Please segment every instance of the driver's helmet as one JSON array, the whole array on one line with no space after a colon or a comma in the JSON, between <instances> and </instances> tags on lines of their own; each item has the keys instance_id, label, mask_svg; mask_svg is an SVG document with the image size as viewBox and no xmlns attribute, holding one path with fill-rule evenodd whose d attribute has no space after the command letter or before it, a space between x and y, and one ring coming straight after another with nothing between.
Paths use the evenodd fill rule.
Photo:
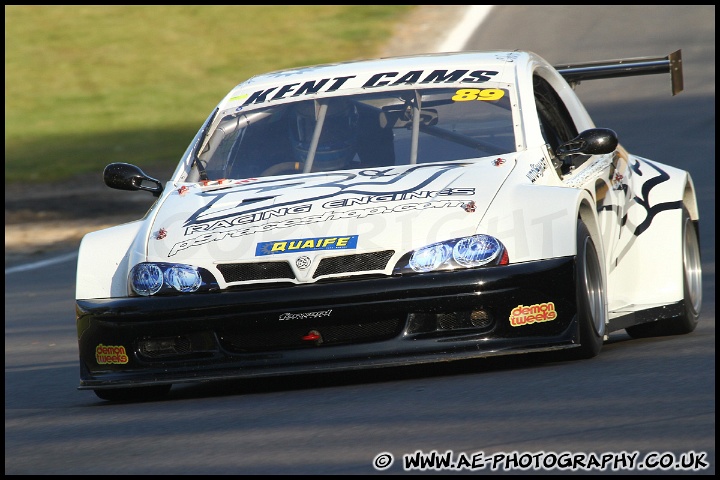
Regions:
<instances>
[{"instance_id":1,"label":"driver's helmet","mask_svg":"<svg viewBox=\"0 0 720 480\"><path fill-rule=\"evenodd\" d=\"M311 171L325 171L348 168L356 153L358 114L356 106L352 103L344 99L334 99L329 102ZM297 161L304 163L311 145L316 122L315 101L305 101L294 106L294 118L290 118L290 138L294 154Z\"/></svg>"}]
</instances>

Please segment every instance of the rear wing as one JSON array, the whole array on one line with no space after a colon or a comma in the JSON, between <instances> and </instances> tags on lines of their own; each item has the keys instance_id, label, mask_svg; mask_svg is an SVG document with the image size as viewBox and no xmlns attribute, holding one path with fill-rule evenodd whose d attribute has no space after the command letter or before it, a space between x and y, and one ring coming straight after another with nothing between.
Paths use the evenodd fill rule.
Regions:
<instances>
[{"instance_id":1,"label":"rear wing","mask_svg":"<svg viewBox=\"0 0 720 480\"><path fill-rule=\"evenodd\" d=\"M670 73L671 77L672 96L680 93L683 89L683 80L681 50L677 50L665 57L644 57L602 61L576 64L562 64L554 67L566 80L573 88L584 80L654 74Z\"/></svg>"}]
</instances>

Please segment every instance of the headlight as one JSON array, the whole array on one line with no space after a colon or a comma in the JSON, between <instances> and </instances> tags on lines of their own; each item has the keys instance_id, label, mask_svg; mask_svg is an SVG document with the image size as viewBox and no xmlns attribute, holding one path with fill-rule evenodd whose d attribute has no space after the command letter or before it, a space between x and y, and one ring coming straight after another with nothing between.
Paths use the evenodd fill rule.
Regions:
<instances>
[{"instance_id":1,"label":"headlight","mask_svg":"<svg viewBox=\"0 0 720 480\"><path fill-rule=\"evenodd\" d=\"M131 271L130 276L130 283L133 290L138 294L144 296L148 296L156 294L163 287L163 273L160 267L154 264L149 263L137 264Z\"/></svg>"},{"instance_id":2,"label":"headlight","mask_svg":"<svg viewBox=\"0 0 720 480\"><path fill-rule=\"evenodd\" d=\"M442 270L449 270L459 268L471 268L485 266L505 265L509 263L509 259L506 248L497 238L482 233L468 237L457 238L436 243L422 247L403 256L394 269L394 274L417 273Z\"/></svg>"},{"instance_id":3,"label":"headlight","mask_svg":"<svg viewBox=\"0 0 720 480\"><path fill-rule=\"evenodd\" d=\"M169 268L164 273L164 277L165 283L171 286L176 290L182 292L194 292L198 290L202 282L200 273L195 269L191 267L183 265L177 265Z\"/></svg>"},{"instance_id":4,"label":"headlight","mask_svg":"<svg viewBox=\"0 0 720 480\"><path fill-rule=\"evenodd\" d=\"M449 245L439 243L441 244L434 244L420 248L411 255L409 262L410 267L417 272L424 272L431 271L436 269L449 260L454 250Z\"/></svg>"},{"instance_id":5,"label":"headlight","mask_svg":"<svg viewBox=\"0 0 720 480\"><path fill-rule=\"evenodd\" d=\"M189 293L219 289L217 282L211 273L205 269L188 265L156 262L145 262L136 265L131 269L128 280L130 292L143 296L150 296L158 294L168 294Z\"/></svg>"},{"instance_id":6,"label":"headlight","mask_svg":"<svg viewBox=\"0 0 720 480\"><path fill-rule=\"evenodd\" d=\"M493 262L505 252L504 246L494 237L487 235L475 235L473 236L460 239L453 247L453 259L463 267L470 268L490 264L498 264Z\"/></svg>"}]
</instances>

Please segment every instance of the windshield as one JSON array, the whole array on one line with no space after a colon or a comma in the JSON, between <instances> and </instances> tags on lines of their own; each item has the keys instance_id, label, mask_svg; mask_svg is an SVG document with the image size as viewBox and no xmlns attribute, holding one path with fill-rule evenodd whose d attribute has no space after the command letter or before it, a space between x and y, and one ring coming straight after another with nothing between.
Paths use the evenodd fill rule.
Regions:
<instances>
[{"instance_id":1,"label":"windshield","mask_svg":"<svg viewBox=\"0 0 720 480\"><path fill-rule=\"evenodd\" d=\"M454 88L398 91L308 100L249 110L241 110L221 118L199 156L209 180L252 178L268 176L449 161L499 155L516 151L509 92L501 88L463 89Z\"/></svg>"}]
</instances>

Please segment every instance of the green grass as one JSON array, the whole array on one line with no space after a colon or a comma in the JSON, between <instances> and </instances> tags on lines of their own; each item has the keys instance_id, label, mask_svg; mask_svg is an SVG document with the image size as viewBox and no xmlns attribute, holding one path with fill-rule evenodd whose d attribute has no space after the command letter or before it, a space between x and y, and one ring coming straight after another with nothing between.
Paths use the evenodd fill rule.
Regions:
<instances>
[{"instance_id":1,"label":"green grass","mask_svg":"<svg viewBox=\"0 0 720 480\"><path fill-rule=\"evenodd\" d=\"M170 174L207 115L231 88L253 75L283 68L374 57L392 35L395 26L416 6L309 5L299 6L5 6L5 183L60 181L81 173L100 173L106 164L119 161L166 170Z\"/></svg>"}]
</instances>

